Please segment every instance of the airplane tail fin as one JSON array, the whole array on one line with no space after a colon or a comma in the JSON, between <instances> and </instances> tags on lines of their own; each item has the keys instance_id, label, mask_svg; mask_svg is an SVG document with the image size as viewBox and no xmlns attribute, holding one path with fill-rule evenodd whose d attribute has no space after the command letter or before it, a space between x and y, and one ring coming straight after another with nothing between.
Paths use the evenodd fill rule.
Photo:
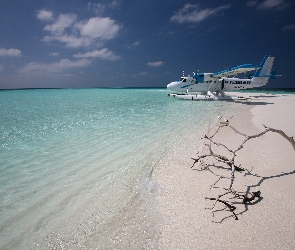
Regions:
<instances>
[{"instance_id":1,"label":"airplane tail fin","mask_svg":"<svg viewBox=\"0 0 295 250\"><path fill-rule=\"evenodd\" d=\"M274 57L270 56L271 55L266 55L263 59L258 70L257 70L252 79L253 81L253 86L255 86L259 87L267 84L269 78L274 79L275 79L276 76L282 76L276 74L276 71L272 71L273 61L274 63Z\"/></svg>"},{"instance_id":2,"label":"airplane tail fin","mask_svg":"<svg viewBox=\"0 0 295 250\"><path fill-rule=\"evenodd\" d=\"M263 59L260 65L260 67L258 71L254 74L254 77L271 77L273 75L271 71L273 65L274 59L275 58L269 55L266 55Z\"/></svg>"}]
</instances>

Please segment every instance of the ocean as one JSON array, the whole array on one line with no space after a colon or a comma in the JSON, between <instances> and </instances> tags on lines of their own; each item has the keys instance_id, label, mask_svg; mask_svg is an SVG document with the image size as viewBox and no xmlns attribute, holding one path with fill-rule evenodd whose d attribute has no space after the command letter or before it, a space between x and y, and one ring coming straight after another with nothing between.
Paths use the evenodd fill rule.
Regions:
<instances>
[{"instance_id":1,"label":"ocean","mask_svg":"<svg viewBox=\"0 0 295 250\"><path fill-rule=\"evenodd\" d=\"M161 230L159 226L161 219L160 211L156 211L154 199L158 192L158 183L153 182L153 170L169 158L169 154L177 152L182 158L187 149L188 144L198 149L201 139L218 115L224 115L236 107L234 102L181 101L167 96L168 92L164 89L119 89L40 89L0 91L0 249L87 249L90 245L98 249L157 249L157 240Z\"/></svg>"}]
</instances>

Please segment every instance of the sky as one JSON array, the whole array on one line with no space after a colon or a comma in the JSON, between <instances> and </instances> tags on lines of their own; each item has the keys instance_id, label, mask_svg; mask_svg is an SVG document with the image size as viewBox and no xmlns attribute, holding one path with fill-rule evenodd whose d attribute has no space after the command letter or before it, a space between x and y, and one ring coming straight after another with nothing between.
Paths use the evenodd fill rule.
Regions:
<instances>
[{"instance_id":1,"label":"sky","mask_svg":"<svg viewBox=\"0 0 295 250\"><path fill-rule=\"evenodd\" d=\"M179 0L104 0L97 1L69 0L0 0L0 89L37 88L81 88L104 87L165 87L170 82L179 79L183 71L188 75L195 71L214 73L229 67L247 63L260 64L264 56L269 54L275 57L273 69L283 76L269 81L267 86L274 88L295 88L295 2L291 0L213 0L209 1Z\"/></svg>"}]
</instances>

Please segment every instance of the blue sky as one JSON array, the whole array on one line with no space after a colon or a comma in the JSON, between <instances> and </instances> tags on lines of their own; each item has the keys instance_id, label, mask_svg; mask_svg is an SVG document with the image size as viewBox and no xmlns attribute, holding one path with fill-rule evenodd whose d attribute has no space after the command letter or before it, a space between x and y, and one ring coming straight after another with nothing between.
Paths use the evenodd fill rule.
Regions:
<instances>
[{"instance_id":1,"label":"blue sky","mask_svg":"<svg viewBox=\"0 0 295 250\"><path fill-rule=\"evenodd\" d=\"M170 82L180 78L184 69L186 75L195 70L202 72L215 72L229 67L246 63L259 64L266 53L275 56L274 69L283 76L275 80L270 80L268 87L295 87L294 75L295 67L295 3L291 0L251 0L237 1L215 0L210 1L166 0L112 0L108 1L56 0L0 0L0 89L29 88L45 88L134 87L165 87Z\"/></svg>"}]
</instances>

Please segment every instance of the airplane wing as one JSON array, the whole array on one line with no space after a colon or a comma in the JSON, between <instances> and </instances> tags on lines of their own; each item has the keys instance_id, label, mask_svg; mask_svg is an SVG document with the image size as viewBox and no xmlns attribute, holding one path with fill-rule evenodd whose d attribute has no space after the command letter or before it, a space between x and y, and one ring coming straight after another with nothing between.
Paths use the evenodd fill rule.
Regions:
<instances>
[{"instance_id":1,"label":"airplane wing","mask_svg":"<svg viewBox=\"0 0 295 250\"><path fill-rule=\"evenodd\" d=\"M245 73L249 71L257 70L259 67L259 66L252 64L242 64L242 65L231 67L225 70L220 71L212 74L211 76L214 77L225 77L231 75L237 75L241 73Z\"/></svg>"}]
</instances>

